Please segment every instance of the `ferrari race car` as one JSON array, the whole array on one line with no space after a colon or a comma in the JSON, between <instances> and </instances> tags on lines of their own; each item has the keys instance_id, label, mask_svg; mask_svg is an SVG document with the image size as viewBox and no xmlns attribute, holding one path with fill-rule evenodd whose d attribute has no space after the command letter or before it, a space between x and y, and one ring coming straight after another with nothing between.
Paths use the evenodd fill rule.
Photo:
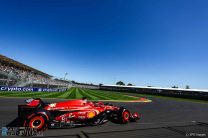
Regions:
<instances>
[{"instance_id":1,"label":"ferrari race car","mask_svg":"<svg viewBox=\"0 0 208 138\"><path fill-rule=\"evenodd\" d=\"M26 104L24 105L19 105L18 108L18 116L19 120L21 120L23 126L37 129L38 131L42 131L48 128L63 128L81 126L96 125L100 125L105 123L109 121L116 123L124 124L130 122L134 122L141 117L139 115L138 113L133 113L133 114L128 110L123 107L120 107L114 106L108 103L105 104L101 102L93 102L89 101L85 98L77 100L70 100L62 102L52 103L48 103L44 102L40 99L29 99L25 100Z\"/></svg>"}]
</instances>

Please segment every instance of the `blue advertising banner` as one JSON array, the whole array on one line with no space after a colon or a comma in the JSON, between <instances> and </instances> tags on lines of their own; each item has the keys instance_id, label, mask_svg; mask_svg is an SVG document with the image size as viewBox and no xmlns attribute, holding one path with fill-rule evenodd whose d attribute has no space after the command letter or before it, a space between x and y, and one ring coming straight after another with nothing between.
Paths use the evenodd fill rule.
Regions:
<instances>
[{"instance_id":1,"label":"blue advertising banner","mask_svg":"<svg viewBox=\"0 0 208 138\"><path fill-rule=\"evenodd\" d=\"M0 86L0 91L21 91L30 92L28 91L37 92L60 92L68 90L66 89L68 88L52 88L54 89L48 88L36 88L22 87L7 86Z\"/></svg>"}]
</instances>

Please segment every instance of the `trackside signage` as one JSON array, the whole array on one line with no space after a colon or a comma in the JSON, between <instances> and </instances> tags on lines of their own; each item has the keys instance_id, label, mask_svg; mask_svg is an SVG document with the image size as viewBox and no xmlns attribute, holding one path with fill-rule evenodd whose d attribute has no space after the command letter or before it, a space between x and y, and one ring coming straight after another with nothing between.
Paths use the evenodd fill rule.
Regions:
<instances>
[{"instance_id":1,"label":"trackside signage","mask_svg":"<svg viewBox=\"0 0 208 138\"><path fill-rule=\"evenodd\" d=\"M56 89L44 88L35 88L21 87L12 87L4 86L0 86L0 91L22 91L29 92L27 91L38 92L59 92L68 90L65 88L61 88L57 89L56 87Z\"/></svg>"}]
</instances>

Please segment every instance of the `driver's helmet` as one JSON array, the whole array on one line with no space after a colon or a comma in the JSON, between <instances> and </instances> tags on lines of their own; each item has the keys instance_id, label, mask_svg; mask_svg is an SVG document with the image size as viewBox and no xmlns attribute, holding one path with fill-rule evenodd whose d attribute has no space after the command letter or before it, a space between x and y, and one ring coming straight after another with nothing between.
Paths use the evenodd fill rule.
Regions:
<instances>
[{"instance_id":1,"label":"driver's helmet","mask_svg":"<svg viewBox=\"0 0 208 138\"><path fill-rule=\"evenodd\" d=\"M85 105L88 101L86 97L83 97L82 100Z\"/></svg>"}]
</instances>

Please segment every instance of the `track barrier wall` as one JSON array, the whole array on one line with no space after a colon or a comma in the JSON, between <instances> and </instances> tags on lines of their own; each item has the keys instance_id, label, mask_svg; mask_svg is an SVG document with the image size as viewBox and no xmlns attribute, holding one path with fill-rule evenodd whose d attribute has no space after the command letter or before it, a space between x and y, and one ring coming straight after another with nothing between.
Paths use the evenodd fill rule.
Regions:
<instances>
[{"instance_id":1,"label":"track barrier wall","mask_svg":"<svg viewBox=\"0 0 208 138\"><path fill-rule=\"evenodd\" d=\"M32 92L63 92L69 90L66 88L40 88L26 87L16 87L4 86L0 86L0 91L6 91L10 92L13 91L17 91Z\"/></svg>"}]
</instances>

